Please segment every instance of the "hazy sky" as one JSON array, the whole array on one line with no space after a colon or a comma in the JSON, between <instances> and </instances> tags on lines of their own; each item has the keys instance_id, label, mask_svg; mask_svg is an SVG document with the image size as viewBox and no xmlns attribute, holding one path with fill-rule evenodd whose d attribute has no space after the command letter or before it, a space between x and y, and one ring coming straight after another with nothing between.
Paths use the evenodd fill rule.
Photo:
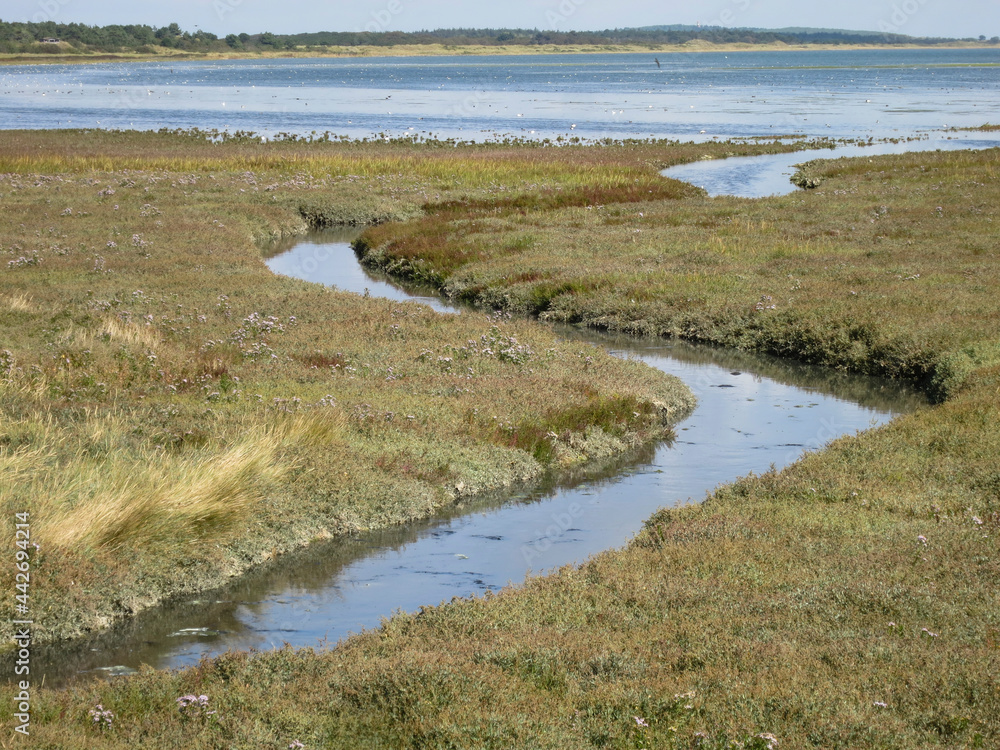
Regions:
<instances>
[{"instance_id":1,"label":"hazy sky","mask_svg":"<svg viewBox=\"0 0 1000 750\"><path fill-rule=\"evenodd\" d=\"M546 30L587 30L674 23L761 27L807 26L896 32L916 36L976 37L1000 35L1000 2L996 0L711 0L702 3L689 0L513 0L462 2L455 0L355 0L336 2L311 0L41 0L4 0L0 9L0 19L7 21L48 20L96 25L142 23L158 27L177 21L186 30L202 29L221 35L243 32L297 33L307 31L412 30L463 27L513 27Z\"/></svg>"}]
</instances>

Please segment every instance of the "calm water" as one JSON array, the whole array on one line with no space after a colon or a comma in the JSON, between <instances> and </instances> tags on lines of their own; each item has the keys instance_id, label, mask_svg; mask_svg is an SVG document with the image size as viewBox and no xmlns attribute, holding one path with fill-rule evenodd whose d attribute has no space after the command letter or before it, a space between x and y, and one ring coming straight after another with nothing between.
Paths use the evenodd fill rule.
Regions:
<instances>
[{"instance_id":1,"label":"calm water","mask_svg":"<svg viewBox=\"0 0 1000 750\"><path fill-rule=\"evenodd\" d=\"M791 180L800 163L816 159L833 159L910 152L963 149L982 149L1000 146L1000 138L990 138L969 134L941 133L925 140L892 142L876 142L869 145L839 146L835 148L789 153L698 161L674 166L660 172L665 176L691 183L704 189L711 196L731 195L752 198L787 194L799 189Z\"/></svg>"},{"instance_id":2,"label":"calm water","mask_svg":"<svg viewBox=\"0 0 1000 750\"><path fill-rule=\"evenodd\" d=\"M349 243L361 233L352 227L311 232L303 237L293 237L274 244L267 262L270 269L277 274L310 281L366 295L401 301L416 301L444 313L460 313L466 308L439 297L432 288L422 288L412 284L402 284L387 275L361 267Z\"/></svg>"},{"instance_id":3,"label":"calm water","mask_svg":"<svg viewBox=\"0 0 1000 750\"><path fill-rule=\"evenodd\" d=\"M765 357L675 342L607 336L561 328L564 337L609 348L621 356L634 356L685 381L700 399L696 411L677 428L677 439L593 469L588 476L562 485L544 484L499 497L478 499L454 508L435 519L387 531L321 544L253 573L227 589L151 611L91 641L59 650L35 648L32 670L45 671L50 685L83 673L112 674L128 672L143 663L162 668L190 665L202 657L234 649L311 646L377 625L399 608L406 611L522 581L527 574L582 560L602 550L623 545L657 508L701 501L716 485L773 465L781 467L838 436L869 428L920 405L923 399L893 384ZM383 281L363 271L343 236L316 233L267 262L275 271L374 295ZM405 287L392 286L389 295L407 305Z\"/></svg>"},{"instance_id":4,"label":"calm water","mask_svg":"<svg viewBox=\"0 0 1000 750\"><path fill-rule=\"evenodd\" d=\"M127 63L0 67L0 128L192 128L253 131L261 134L325 132L354 137L420 135L482 140L495 137L674 138L685 140L794 134L830 137L889 137L1000 121L1000 49L949 50L803 51L657 54L662 67L658 68L652 54L550 55Z\"/></svg>"},{"instance_id":5,"label":"calm water","mask_svg":"<svg viewBox=\"0 0 1000 750\"><path fill-rule=\"evenodd\" d=\"M251 130L261 134L327 132L352 137L419 135L481 140L506 137L675 138L686 140L797 134L839 138L922 137L922 145L950 137L939 129L1000 122L999 51L901 51L660 54L660 70L649 55L618 55L108 64L81 66L19 66L0 69L0 128L186 128ZM602 337L571 330L562 335L608 347L683 378L700 399L696 412L678 427L677 439L599 468L575 484L535 486L503 497L478 499L424 523L319 545L254 572L225 590L147 613L73 649L34 649L33 668L46 671L51 684L81 672L123 673L144 663L159 667L182 666L232 648L313 645L373 626L392 613L484 591L625 543L656 508L701 500L714 487L751 471L784 466L805 451L915 408L922 401L898 386L765 358L678 343ZM312 236L268 262L276 272L407 302L412 292L361 270L344 237ZM745 166L732 161L728 180L737 187L751 179ZM420 290L421 301L453 313Z\"/></svg>"}]
</instances>

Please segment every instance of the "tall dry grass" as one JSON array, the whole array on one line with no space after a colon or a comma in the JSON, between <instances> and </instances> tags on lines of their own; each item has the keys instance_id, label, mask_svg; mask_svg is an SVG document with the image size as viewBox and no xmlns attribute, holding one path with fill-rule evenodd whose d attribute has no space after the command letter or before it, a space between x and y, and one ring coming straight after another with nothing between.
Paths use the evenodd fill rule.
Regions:
<instances>
[{"instance_id":1,"label":"tall dry grass","mask_svg":"<svg viewBox=\"0 0 1000 750\"><path fill-rule=\"evenodd\" d=\"M123 451L115 448L128 445L134 424L122 413L84 414L76 426L59 425L49 412L1 425L9 446L0 449L0 471L7 480L0 489L0 507L17 508L32 500L34 534L48 546L78 552L119 553L151 546L178 554L210 536L216 542L254 518L261 506L297 464L289 449L305 444L332 443L342 438L347 419L333 415L247 415L228 430L238 437L229 444L203 445L200 450L177 451L155 446ZM11 449L9 442L22 443Z\"/></svg>"},{"instance_id":2,"label":"tall dry grass","mask_svg":"<svg viewBox=\"0 0 1000 750\"><path fill-rule=\"evenodd\" d=\"M64 468L63 473L68 478L55 487L38 487L48 492L54 507L49 513L41 509L40 535L53 545L70 548L81 546L111 552L153 544L169 543L170 547L182 549L206 536L228 532L251 517L258 504L264 500L268 486L285 476L288 467L278 463L273 446L247 441L208 458L192 459L163 453L137 457L131 461L116 463L110 467L92 464L84 458Z\"/></svg>"},{"instance_id":3,"label":"tall dry grass","mask_svg":"<svg viewBox=\"0 0 1000 750\"><path fill-rule=\"evenodd\" d=\"M33 310L32 297L23 291L10 294L0 295L0 304L10 310L16 312L27 312Z\"/></svg>"},{"instance_id":4,"label":"tall dry grass","mask_svg":"<svg viewBox=\"0 0 1000 750\"><path fill-rule=\"evenodd\" d=\"M120 342L141 347L154 352L162 342L162 338L153 327L132 322L125 322L115 317L106 317L101 323L98 329L98 337L105 338L114 342Z\"/></svg>"}]
</instances>

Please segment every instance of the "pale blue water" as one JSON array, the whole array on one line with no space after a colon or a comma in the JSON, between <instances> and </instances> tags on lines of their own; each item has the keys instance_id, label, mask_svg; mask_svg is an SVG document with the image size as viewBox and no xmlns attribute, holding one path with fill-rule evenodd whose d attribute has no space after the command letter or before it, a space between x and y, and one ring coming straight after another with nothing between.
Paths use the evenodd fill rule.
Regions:
<instances>
[{"instance_id":1,"label":"pale blue water","mask_svg":"<svg viewBox=\"0 0 1000 750\"><path fill-rule=\"evenodd\" d=\"M82 65L27 65L0 68L0 128L191 128L252 131L268 136L283 132L304 135L327 132L350 137L417 135L482 140L501 137L674 138L683 140L796 134L814 137L889 137L1000 121L1000 49L975 50L901 50L490 56L187 62L109 63Z\"/></svg>"},{"instance_id":2,"label":"pale blue water","mask_svg":"<svg viewBox=\"0 0 1000 750\"><path fill-rule=\"evenodd\" d=\"M924 140L910 141L877 141L871 144L838 146L836 148L698 161L676 165L661 171L662 175L687 182L702 188L711 196L730 195L751 198L788 194L799 188L790 180L803 162L819 159L834 159L937 150L980 149L1000 146L1000 138L990 137L990 133L980 134L940 132Z\"/></svg>"}]
</instances>

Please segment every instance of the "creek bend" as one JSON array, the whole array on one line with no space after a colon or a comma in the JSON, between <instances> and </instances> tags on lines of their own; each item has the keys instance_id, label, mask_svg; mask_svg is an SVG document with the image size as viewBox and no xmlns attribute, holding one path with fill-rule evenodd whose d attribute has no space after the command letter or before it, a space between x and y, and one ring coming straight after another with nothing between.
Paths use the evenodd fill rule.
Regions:
<instances>
[{"instance_id":1,"label":"creek bend","mask_svg":"<svg viewBox=\"0 0 1000 750\"><path fill-rule=\"evenodd\" d=\"M715 487L748 473L780 468L837 437L881 424L926 402L922 397L899 384L762 356L675 341L614 336L566 328L558 333L581 344L604 346L621 356L634 357L682 379L699 399L695 412L676 427L676 441L652 446L559 482L547 481L498 496L465 500L433 518L400 527L320 543L254 571L224 588L157 607L88 640L33 649L32 672L44 673L48 685L60 685L90 674L128 674L144 663L156 668L188 667L203 657L235 650L332 645L352 632L375 627L394 612L490 591L626 543L657 508L701 501ZM387 296L406 304L430 303L444 313L483 314L449 307L426 291L405 287L361 268L350 246L351 233L316 232L278 247L267 263L274 272L365 294Z\"/></svg>"},{"instance_id":2,"label":"creek bend","mask_svg":"<svg viewBox=\"0 0 1000 750\"><path fill-rule=\"evenodd\" d=\"M711 196L728 196L755 198L790 194L799 189L791 180L799 165L817 159L830 159L945 150L994 148L1000 146L1000 139L980 134L945 132L924 133L926 140L912 140L906 138L785 153L703 160L675 165L659 172L663 176L691 183L702 188Z\"/></svg>"}]
</instances>

